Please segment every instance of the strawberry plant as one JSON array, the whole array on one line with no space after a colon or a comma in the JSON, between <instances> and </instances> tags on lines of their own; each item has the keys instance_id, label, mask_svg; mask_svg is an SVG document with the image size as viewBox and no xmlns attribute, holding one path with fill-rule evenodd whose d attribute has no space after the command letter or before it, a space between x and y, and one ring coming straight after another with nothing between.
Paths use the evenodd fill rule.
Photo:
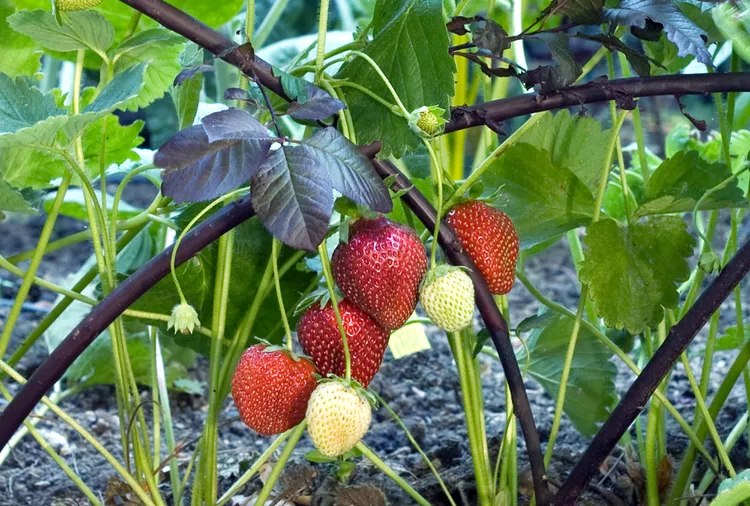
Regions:
<instances>
[{"instance_id":1,"label":"strawberry plant","mask_svg":"<svg viewBox=\"0 0 750 506\"><path fill-rule=\"evenodd\" d=\"M592 494L630 504L696 503L716 493L716 504L736 504L748 498L746 460L731 452L748 426L747 395L735 427L727 430L718 420L739 379L750 389L750 341L745 334L750 243L745 236L750 188L750 65L746 5L655 0L520 2L419 0L288 2L161 0L0 0L0 185L0 219L13 228L25 213L45 215L34 249L10 254L0 249L0 268L18 280L16 292L0 314L0 392L7 401L0 416L0 467L30 434L91 504L184 505L315 503L332 498L303 493L317 478L304 476L299 484L289 470L303 455L338 480L335 504L385 504L385 494L369 484L353 487L359 467L369 466L393 481L395 504L549 505L591 501ZM453 483L424 444L388 403L388 387L399 380L379 371L419 352L437 378L454 378L461 427L471 471L469 482ZM38 426L52 411L112 466L106 487L91 486ZM110 447L58 403L102 384L113 388L119 447ZM371 437L374 425L403 433L440 489L401 475ZM225 427L236 410L248 447L275 435L228 484L223 473ZM172 404L177 391L206 400L192 441L178 440ZM51 279L40 269L53 253L81 244L92 247L70 282ZM560 263L573 259L565 290L574 294L573 305L529 273L534 262ZM23 315L37 287L58 297L33 329L19 337ZM556 442L574 437L587 443L574 465L567 465ZM27 379L18 365L44 342L50 353ZM81 232L54 239L63 216L86 224ZM438 365L439 340L451 354L451 372ZM688 406L669 388L680 378L687 386ZM675 451L668 425L678 426L686 445ZM141 206L127 200L138 193L153 197ZM492 393L502 396L502 407L487 400ZM630 482L629 495L611 484Z\"/></svg>"}]
</instances>

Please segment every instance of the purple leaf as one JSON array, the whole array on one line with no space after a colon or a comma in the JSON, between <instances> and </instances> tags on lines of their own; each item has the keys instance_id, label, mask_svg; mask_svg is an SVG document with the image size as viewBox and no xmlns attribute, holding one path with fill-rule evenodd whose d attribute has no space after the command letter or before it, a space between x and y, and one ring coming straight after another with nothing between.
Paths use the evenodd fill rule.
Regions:
<instances>
[{"instance_id":1,"label":"purple leaf","mask_svg":"<svg viewBox=\"0 0 750 506\"><path fill-rule=\"evenodd\" d=\"M181 84L186 80L191 78L200 73L210 72L214 72L214 67L210 65L206 64L201 64L195 66L189 67L182 70L175 78L173 84L175 87Z\"/></svg>"},{"instance_id":2,"label":"purple leaf","mask_svg":"<svg viewBox=\"0 0 750 506\"><path fill-rule=\"evenodd\" d=\"M201 121L208 137L209 142L213 142L225 140L239 140L243 139L248 140L263 141L272 143L279 140L275 136L271 135L268 131L258 120L248 113L240 109L232 108L211 114L205 117Z\"/></svg>"},{"instance_id":3,"label":"purple leaf","mask_svg":"<svg viewBox=\"0 0 750 506\"><path fill-rule=\"evenodd\" d=\"M307 93L302 96L297 96L297 101L290 104L287 111L290 116L298 120L318 121L326 119L346 107L344 103L338 99L334 98L325 91L311 84L305 82Z\"/></svg>"},{"instance_id":4,"label":"purple leaf","mask_svg":"<svg viewBox=\"0 0 750 506\"><path fill-rule=\"evenodd\" d=\"M376 172L370 160L351 142L333 127L329 127L318 132L304 142L313 149L321 165L327 168L330 175L332 186L344 195L357 203L383 213L391 212L393 206L388 189Z\"/></svg>"},{"instance_id":5,"label":"purple leaf","mask_svg":"<svg viewBox=\"0 0 750 506\"><path fill-rule=\"evenodd\" d=\"M248 139L233 139L210 142L203 126L197 125L181 131L165 143L155 154L154 163L157 167L167 169L163 176L162 193L178 203L204 201L213 199L247 182L263 162L272 142L268 140Z\"/></svg>"},{"instance_id":6,"label":"purple leaf","mask_svg":"<svg viewBox=\"0 0 750 506\"><path fill-rule=\"evenodd\" d=\"M305 145L284 146L271 155L252 178L251 185L253 207L265 227L278 239L293 248L314 251L327 234L333 207L332 185L325 168L321 165L312 148Z\"/></svg>"}]
</instances>

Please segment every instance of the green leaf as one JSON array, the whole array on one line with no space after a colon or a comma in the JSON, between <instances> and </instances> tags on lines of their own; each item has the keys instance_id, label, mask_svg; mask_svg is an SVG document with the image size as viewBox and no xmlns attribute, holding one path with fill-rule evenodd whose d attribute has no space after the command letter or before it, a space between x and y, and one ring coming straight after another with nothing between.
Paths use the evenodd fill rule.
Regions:
<instances>
[{"instance_id":1,"label":"green leaf","mask_svg":"<svg viewBox=\"0 0 750 506\"><path fill-rule=\"evenodd\" d=\"M52 94L43 95L38 88L29 86L22 78L12 78L6 74L0 73L0 134L9 133L14 133L24 128L28 128L50 117L66 115L66 111L57 107Z\"/></svg>"},{"instance_id":2,"label":"green leaf","mask_svg":"<svg viewBox=\"0 0 750 506\"><path fill-rule=\"evenodd\" d=\"M612 352L597 339L595 335L584 327L580 329L567 383L567 388L563 409L578 431L585 436L593 436L598 430L598 424L606 420L618 398L615 386L617 368L610 360ZM544 313L523 321L524 330L533 330L526 340L526 347L518 347L517 360L522 366L526 364L528 347L528 367L525 373L539 382L552 398L557 398L569 340L575 320L564 315Z\"/></svg>"},{"instance_id":3,"label":"green leaf","mask_svg":"<svg viewBox=\"0 0 750 506\"><path fill-rule=\"evenodd\" d=\"M193 76L186 79L179 85L172 85L171 94L177 114L179 131L193 125L197 112L204 80L202 73L198 72ZM180 67L188 67L202 63L203 59L203 49L192 42L188 42L183 50L179 58Z\"/></svg>"},{"instance_id":4,"label":"green leaf","mask_svg":"<svg viewBox=\"0 0 750 506\"><path fill-rule=\"evenodd\" d=\"M732 41L732 47L744 61L750 63L750 21L747 20L748 16L748 7L746 6L744 11L737 7L727 3L718 5L712 9L713 20L718 29L727 40Z\"/></svg>"},{"instance_id":5,"label":"green leaf","mask_svg":"<svg viewBox=\"0 0 750 506\"><path fill-rule=\"evenodd\" d=\"M8 18L9 24L14 30L30 37L38 44L48 50L65 52L83 49L90 49L95 52L105 53L114 40L114 31L112 26L105 17L92 10L68 12L63 17L63 23L59 25L53 14L47 11L39 10L30 11L22 10L14 14Z\"/></svg>"},{"instance_id":6,"label":"green leaf","mask_svg":"<svg viewBox=\"0 0 750 506\"><path fill-rule=\"evenodd\" d=\"M3 211L8 212L13 212L27 214L36 214L37 212L23 197L21 193L12 188L6 181L0 179L0 214L1 216Z\"/></svg>"},{"instance_id":7,"label":"green leaf","mask_svg":"<svg viewBox=\"0 0 750 506\"><path fill-rule=\"evenodd\" d=\"M725 330L723 335L717 339L715 349L717 351L722 351L733 350L742 348L750 337L750 329L746 330L743 326L743 331L741 335L737 326L733 326Z\"/></svg>"},{"instance_id":8,"label":"green leaf","mask_svg":"<svg viewBox=\"0 0 750 506\"><path fill-rule=\"evenodd\" d=\"M184 45L184 39L175 36L165 29L157 29L150 32L150 36L145 40L127 47L128 50L122 53L115 64L115 73L118 74L135 65L146 63L148 64L143 81L143 85L138 96L130 100L122 108L126 110L133 111L147 106L164 95L166 91L170 90L174 80L181 69L179 58Z\"/></svg>"},{"instance_id":9,"label":"green leaf","mask_svg":"<svg viewBox=\"0 0 750 506\"><path fill-rule=\"evenodd\" d=\"M33 75L40 70L42 53L33 39L11 29L7 18L15 12L13 0L0 0L0 53L2 57L0 61L0 73L4 73L12 77Z\"/></svg>"},{"instance_id":10,"label":"green leaf","mask_svg":"<svg viewBox=\"0 0 750 506\"><path fill-rule=\"evenodd\" d=\"M750 470L746 469L738 474L735 478L728 478L722 481L719 487L717 496L711 503L712 506L735 506L739 504L744 504L750 497Z\"/></svg>"},{"instance_id":11,"label":"green leaf","mask_svg":"<svg viewBox=\"0 0 750 506\"><path fill-rule=\"evenodd\" d=\"M497 159L483 175L481 179L484 185L486 195L491 195L501 188L501 196L495 204L510 216L518 232L522 249L527 249L550 238L557 236L567 231L590 223L594 206L594 200L591 193L584 183L570 170L553 164L549 152L526 143L515 143L503 156Z\"/></svg>"},{"instance_id":12,"label":"green leaf","mask_svg":"<svg viewBox=\"0 0 750 506\"><path fill-rule=\"evenodd\" d=\"M82 221L88 221L88 217L83 190L79 188L71 188L66 193L60 209L60 214ZM120 201L118 208L118 219L122 220L131 218L139 214L142 210L131 205L124 201ZM46 212L50 211L56 196L54 193L46 194L43 200L43 207ZM114 199L112 195L107 195L107 202L108 219L111 219L112 204ZM101 201L101 194L97 191L97 198Z\"/></svg>"},{"instance_id":13,"label":"green leaf","mask_svg":"<svg viewBox=\"0 0 750 506\"><path fill-rule=\"evenodd\" d=\"M108 167L114 164L122 164L128 160L139 161L141 157L133 150L141 145L144 139L139 135L144 125L143 121L138 120L131 124L126 126L121 125L117 116L113 114L109 114L103 118L91 124L82 137L82 141L86 173L92 176L99 175L100 157L104 154L104 166ZM103 141L102 137L103 132L106 136L104 143L107 149L102 152Z\"/></svg>"},{"instance_id":14,"label":"green leaf","mask_svg":"<svg viewBox=\"0 0 750 506\"><path fill-rule=\"evenodd\" d=\"M643 47L645 52L648 57L660 63L662 66L651 64L651 75L668 75L678 73L689 65L689 63L695 58L691 55L684 57L678 55L679 50L676 44L670 41L663 32L657 41L642 41Z\"/></svg>"},{"instance_id":15,"label":"green leaf","mask_svg":"<svg viewBox=\"0 0 750 506\"><path fill-rule=\"evenodd\" d=\"M573 115L567 110L563 110L555 114L546 114L518 139L517 143L527 143L541 150L545 150L550 153L551 161L556 167L565 167L574 173L589 189L594 196L598 188L600 174L607 155L607 147L611 137L611 130L603 130L601 125L595 118Z\"/></svg>"},{"instance_id":16,"label":"green leaf","mask_svg":"<svg viewBox=\"0 0 750 506\"><path fill-rule=\"evenodd\" d=\"M122 105L138 96L144 82L144 73L148 64L140 63L128 68L115 76L83 111L83 113L94 112L92 113L110 111Z\"/></svg>"},{"instance_id":17,"label":"green leaf","mask_svg":"<svg viewBox=\"0 0 750 506\"><path fill-rule=\"evenodd\" d=\"M438 106L447 111L450 105L449 99L454 93L454 80L455 64L448 53L449 39L444 18L441 0L382 0L376 3L372 26L374 37L364 50L380 67L389 80L409 112L422 106ZM406 151L415 151L421 144L421 139L410 129L406 120L394 114L384 106L363 93L352 88L342 87L354 121L357 139L360 144L366 144L375 140L382 140L383 146L379 156L384 157L392 155L400 158ZM366 87L376 95L391 103L395 101L378 75L364 59L358 57L343 65L337 76Z\"/></svg>"},{"instance_id":18,"label":"green leaf","mask_svg":"<svg viewBox=\"0 0 750 506\"><path fill-rule=\"evenodd\" d=\"M691 212L700 198L709 190L731 176L729 169L724 163L711 163L702 159L696 151L679 151L673 156L664 161L652 175L646 188L646 201L636 212L637 217L653 214L666 214L680 212ZM728 207L739 207L747 204L742 191L735 182L712 194L702 202L701 209L718 209Z\"/></svg>"},{"instance_id":19,"label":"green leaf","mask_svg":"<svg viewBox=\"0 0 750 506\"><path fill-rule=\"evenodd\" d=\"M607 326L626 330L635 335L647 328L654 328L663 318L663 308L675 308L679 299L676 284L689 278L690 270L686 259L692 255L695 241L686 231L686 224L682 219L675 217L655 217L643 222L634 222L627 228L608 218L588 226L584 242L587 247L580 273L581 281L589 285L589 292L596 305L597 314L605 319Z\"/></svg>"}]
</instances>

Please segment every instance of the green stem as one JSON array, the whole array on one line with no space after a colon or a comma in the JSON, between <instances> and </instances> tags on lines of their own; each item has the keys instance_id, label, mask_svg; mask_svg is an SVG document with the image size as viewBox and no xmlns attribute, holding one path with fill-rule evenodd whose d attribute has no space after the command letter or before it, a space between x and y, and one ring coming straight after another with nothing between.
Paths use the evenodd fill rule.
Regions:
<instances>
[{"instance_id":1,"label":"green stem","mask_svg":"<svg viewBox=\"0 0 750 506\"><path fill-rule=\"evenodd\" d=\"M293 345L291 330L288 320L283 299L278 268L278 259L280 243L276 238L272 238L272 257L274 278L274 282L281 319L285 332L288 350L292 351Z\"/></svg>"},{"instance_id":2,"label":"green stem","mask_svg":"<svg viewBox=\"0 0 750 506\"><path fill-rule=\"evenodd\" d=\"M318 32L316 58L316 83L320 80L322 70L325 58L325 46L328 22L329 6L329 0L321 0L319 14Z\"/></svg>"},{"instance_id":3,"label":"green stem","mask_svg":"<svg viewBox=\"0 0 750 506\"><path fill-rule=\"evenodd\" d=\"M693 304L697 297L705 275L704 271L700 269L695 269L694 274L690 283L690 287L685 299L680 316L683 317ZM708 224L706 228L706 232L707 240L702 240L700 255L704 254L712 249L712 240L715 233L719 215L717 210L713 210L709 214Z\"/></svg>"},{"instance_id":4,"label":"green stem","mask_svg":"<svg viewBox=\"0 0 750 506\"><path fill-rule=\"evenodd\" d=\"M255 502L255 506L265 506L276 483L291 454L305 430L308 422L304 421L291 431L288 441L273 468Z\"/></svg>"},{"instance_id":5,"label":"green stem","mask_svg":"<svg viewBox=\"0 0 750 506\"><path fill-rule=\"evenodd\" d=\"M644 459L644 465L646 472L646 484L647 502L648 506L660 506L658 480L658 470L656 442L656 435L658 422L657 409L658 401L651 402L651 408L648 413L647 419L646 442L646 453Z\"/></svg>"},{"instance_id":6,"label":"green stem","mask_svg":"<svg viewBox=\"0 0 750 506\"><path fill-rule=\"evenodd\" d=\"M43 396L41 401L55 414L59 417L92 446L108 462L130 487L133 491L144 504L146 506L155 506L154 502L129 472L121 465L119 461L102 446L95 437L88 432L71 417L54 403L47 396ZM26 380L4 361L0 360L0 368L15 381L22 385L26 385Z\"/></svg>"},{"instance_id":7,"label":"green stem","mask_svg":"<svg viewBox=\"0 0 750 506\"><path fill-rule=\"evenodd\" d=\"M252 465L221 497L215 506L222 506L234 497L242 488L247 483L253 478L283 442L291 435L292 431L289 430L276 438L264 451L256 460Z\"/></svg>"},{"instance_id":8,"label":"green stem","mask_svg":"<svg viewBox=\"0 0 750 506\"><path fill-rule=\"evenodd\" d=\"M430 259L430 268L433 269L436 267L436 254L438 247L438 236L442 213L443 193L443 185L442 176L443 170L442 165L436 154L430 141L426 139L422 139L430 157L431 163L434 167L434 174L436 175L437 191L437 202L435 203L436 215Z\"/></svg>"},{"instance_id":9,"label":"green stem","mask_svg":"<svg viewBox=\"0 0 750 506\"><path fill-rule=\"evenodd\" d=\"M94 506L101 506L101 502L99 499L75 472L67 464L62 458L39 432L34 427L29 420L23 422L26 429L39 444L42 449L52 458L59 467L73 482L77 487L87 498ZM0 391L7 401L11 401L12 397L6 386L0 383Z\"/></svg>"},{"instance_id":10,"label":"green stem","mask_svg":"<svg viewBox=\"0 0 750 506\"><path fill-rule=\"evenodd\" d=\"M681 360L698 405L700 411L709 433L712 439L722 464L727 470L732 478L736 477L736 473L725 449L707 408L704 400L704 396L701 392L693 373L688 359L686 353L681 354Z\"/></svg>"},{"instance_id":11,"label":"green stem","mask_svg":"<svg viewBox=\"0 0 750 506\"><path fill-rule=\"evenodd\" d=\"M204 462L203 469L205 473L204 493L207 504L214 504L218 493L217 459L218 445L218 421L223 399L220 395L219 389L222 364L222 342L224 338L229 290L231 279L232 264L234 247L234 231L230 231L219 238L219 245L217 271L214 292L214 301L212 317L212 325L214 332L211 344L209 361L210 371L209 408L202 443L204 447L200 457Z\"/></svg>"},{"instance_id":12,"label":"green stem","mask_svg":"<svg viewBox=\"0 0 750 506\"><path fill-rule=\"evenodd\" d=\"M576 275L579 276L581 267L584 260L584 256L582 244L577 230L574 229L567 232L566 236L570 252L573 259L574 267L576 271ZM598 321L598 318L594 304L590 298L586 298L585 304L586 312L590 321L594 322Z\"/></svg>"},{"instance_id":13,"label":"green stem","mask_svg":"<svg viewBox=\"0 0 750 506\"><path fill-rule=\"evenodd\" d=\"M369 55L357 50L352 50L349 54L352 56L358 56L364 59L376 72L382 80L391 94L400 110L402 115L405 119L409 117L410 113L406 108L395 90L389 80L382 71L379 66Z\"/></svg>"},{"instance_id":14,"label":"green stem","mask_svg":"<svg viewBox=\"0 0 750 506\"><path fill-rule=\"evenodd\" d=\"M725 403L735 384L750 360L750 340L742 348L724 377L708 408L710 418L714 420ZM669 503L680 501L684 495L695 461L695 453L696 449L692 441L685 453L678 473L674 482ZM705 422L702 418L696 421L696 436L701 440L706 437L708 430Z\"/></svg>"},{"instance_id":15,"label":"green stem","mask_svg":"<svg viewBox=\"0 0 750 506\"><path fill-rule=\"evenodd\" d=\"M246 41L252 43L254 42L255 22L255 0L248 0L246 8L245 25L245 33Z\"/></svg>"},{"instance_id":16,"label":"green stem","mask_svg":"<svg viewBox=\"0 0 750 506\"><path fill-rule=\"evenodd\" d=\"M345 358L345 380L351 380L351 360L346 331L343 325L334 286L334 282L327 251L327 246L325 240L318 246L318 251L331 302L333 307L342 342Z\"/></svg>"},{"instance_id":17,"label":"green stem","mask_svg":"<svg viewBox=\"0 0 750 506\"><path fill-rule=\"evenodd\" d=\"M477 404L482 402L481 395L477 396L475 379L472 375L477 373L474 361L471 356L472 349L469 344L464 342L464 338L468 333L452 332L448 337L457 367L463 400L470 449L477 482L477 490L480 506L492 505L492 492L491 471L487 448L486 434L481 430L482 424L478 421L479 411Z\"/></svg>"},{"instance_id":18,"label":"green stem","mask_svg":"<svg viewBox=\"0 0 750 506\"><path fill-rule=\"evenodd\" d=\"M584 285L581 289L578 306L570 336L560 381L560 385L556 401L554 416L546 449L544 459L545 467L549 467L560 425L564 406L568 380L571 368L578 336L585 307L586 300L588 296L588 285Z\"/></svg>"},{"instance_id":19,"label":"green stem","mask_svg":"<svg viewBox=\"0 0 750 506\"><path fill-rule=\"evenodd\" d=\"M167 448L169 455L175 455L176 451L176 446L174 434L174 428L172 418L166 374L161 346L157 332L152 326L151 333L151 338L153 342L155 367L158 393L161 412L164 422L164 429ZM179 472L179 464L176 458L172 458L169 462L170 470L170 479L172 491L176 506L181 506L182 500L178 499L182 494L182 490Z\"/></svg>"},{"instance_id":20,"label":"green stem","mask_svg":"<svg viewBox=\"0 0 750 506\"><path fill-rule=\"evenodd\" d=\"M46 247L53 230L58 215L63 202L72 177L70 173L66 172L58 189L56 196L37 242L37 247L27 270L12 307L5 321L3 330L0 336L0 357L4 357L14 329L22 308L42 259Z\"/></svg>"},{"instance_id":21,"label":"green stem","mask_svg":"<svg viewBox=\"0 0 750 506\"><path fill-rule=\"evenodd\" d=\"M257 50L261 48L277 23L290 0L276 0L264 18L254 36L253 41L253 47Z\"/></svg>"},{"instance_id":22,"label":"green stem","mask_svg":"<svg viewBox=\"0 0 750 506\"><path fill-rule=\"evenodd\" d=\"M400 477L368 447L360 441L355 447L379 469L399 486L413 499L419 504L423 506L430 506L432 505L404 480ZM259 505L264 503L255 503Z\"/></svg>"},{"instance_id":23,"label":"green stem","mask_svg":"<svg viewBox=\"0 0 750 506\"><path fill-rule=\"evenodd\" d=\"M456 505L445 483L430 459L426 455L401 419L385 401L384 399L375 392L371 391L380 404L384 407L394 419L403 431L416 451L419 453L425 463L434 475L445 495L448 501L452 506L456 506Z\"/></svg>"}]
</instances>

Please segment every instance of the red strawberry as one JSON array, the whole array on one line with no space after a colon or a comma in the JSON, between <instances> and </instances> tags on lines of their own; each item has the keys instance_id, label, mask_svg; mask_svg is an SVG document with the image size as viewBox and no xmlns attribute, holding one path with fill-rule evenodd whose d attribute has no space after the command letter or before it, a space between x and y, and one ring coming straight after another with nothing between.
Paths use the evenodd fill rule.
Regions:
<instances>
[{"instance_id":1,"label":"red strawberry","mask_svg":"<svg viewBox=\"0 0 750 506\"><path fill-rule=\"evenodd\" d=\"M389 338L389 332L382 328L362 310L347 300L342 300L338 305L350 352L352 378L367 387L380 367ZM345 358L342 340L331 301L322 308L317 303L310 307L299 320L297 328L298 339L305 353L310 356L323 377L331 373L341 377L345 377Z\"/></svg>"},{"instance_id":2,"label":"red strawberry","mask_svg":"<svg viewBox=\"0 0 750 506\"><path fill-rule=\"evenodd\" d=\"M350 227L348 243L340 243L332 255L332 268L334 277L344 296L371 316L386 330L399 329L413 313L417 303L419 287L427 267L425 248L414 231L381 215L375 219L357 219Z\"/></svg>"},{"instance_id":3,"label":"red strawberry","mask_svg":"<svg viewBox=\"0 0 750 506\"><path fill-rule=\"evenodd\" d=\"M304 419L308 401L317 384L315 376L316 368L309 360L291 356L288 351L260 344L247 349L241 357L233 376L232 387L232 395L244 424L262 435L270 435L282 433L301 423Z\"/></svg>"},{"instance_id":4,"label":"red strawberry","mask_svg":"<svg viewBox=\"0 0 750 506\"><path fill-rule=\"evenodd\" d=\"M510 218L503 212L479 201L470 201L454 207L447 215L447 222L455 231L462 245L488 283L493 294L507 294L511 289L515 280L515 269L519 251L519 243L517 234Z\"/></svg>"}]
</instances>

